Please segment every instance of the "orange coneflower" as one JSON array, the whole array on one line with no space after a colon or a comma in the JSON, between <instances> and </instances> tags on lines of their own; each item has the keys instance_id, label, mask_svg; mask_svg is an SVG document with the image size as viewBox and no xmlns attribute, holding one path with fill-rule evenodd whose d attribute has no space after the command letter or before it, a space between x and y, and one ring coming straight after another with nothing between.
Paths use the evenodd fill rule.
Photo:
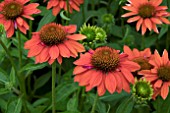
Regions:
<instances>
[{"instance_id":1,"label":"orange coneflower","mask_svg":"<svg viewBox=\"0 0 170 113\"><path fill-rule=\"evenodd\" d=\"M138 32L141 26L141 30L143 36L144 35L147 29L152 30L157 33L159 33L158 28L157 30L156 24L162 24L162 22L166 24L170 24L169 20L164 17L166 17L170 16L170 14L165 10L169 8L166 6L159 6L162 2L162 0L129 0L127 1L131 4L127 4L126 6L123 6L123 9L130 11L132 11L125 14L121 16L124 17L126 17L135 16L130 18L126 21L129 23L137 21L136 28L136 29Z\"/></svg>"},{"instance_id":2,"label":"orange coneflower","mask_svg":"<svg viewBox=\"0 0 170 113\"><path fill-rule=\"evenodd\" d=\"M58 13L59 13L61 9L63 9L67 11L67 0L49 0L47 5L47 9L49 9L53 7L52 12L55 17ZM80 10L79 6L80 8L80 4L81 4L85 1L83 0L69 0L69 7L68 5L69 9L69 12L72 13L73 9L77 11L79 11ZM45 2L46 0L43 1Z\"/></svg>"},{"instance_id":3,"label":"orange coneflower","mask_svg":"<svg viewBox=\"0 0 170 113\"><path fill-rule=\"evenodd\" d=\"M26 18L33 20L34 18L30 16L33 14L37 14L41 12L39 9L36 8L40 5L37 3L31 3L25 6L23 5L30 1L31 0L4 0L4 1L0 3L0 23L2 23L5 27L5 29L7 33L7 37L11 37L14 33L14 28L18 28L19 30L25 34L26 34L26 32L29 28L29 26L25 20L24 21L23 17Z\"/></svg>"},{"instance_id":4,"label":"orange coneflower","mask_svg":"<svg viewBox=\"0 0 170 113\"><path fill-rule=\"evenodd\" d=\"M158 95L160 94L164 100L166 98L169 92L170 80L170 62L168 57L168 53L165 49L161 58L159 54L155 49L155 51L153 57L154 58L150 60L149 63L154 66L154 68L150 70L143 70L138 73L139 74L144 75L145 78L153 84L153 86L155 93L154 91L154 96L153 96L154 98Z\"/></svg>"},{"instance_id":5,"label":"orange coneflower","mask_svg":"<svg viewBox=\"0 0 170 113\"><path fill-rule=\"evenodd\" d=\"M75 41L80 40L87 38L83 35L79 34L73 34L76 30L76 25L63 26L59 24L54 23L50 23L45 25L39 30L41 31L37 32L34 32L31 40L30 40L26 42L24 47L25 49L29 49L28 56L28 57L32 57L35 56L36 63L42 63L48 61L50 65L51 64L57 59L60 64L62 63L62 57L66 57L69 58L70 56L75 57L79 54L76 53L80 52L84 52L85 50L83 46L79 43Z\"/></svg>"},{"instance_id":6,"label":"orange coneflower","mask_svg":"<svg viewBox=\"0 0 170 113\"><path fill-rule=\"evenodd\" d=\"M127 55L123 53L119 54L119 51L112 48L105 46L107 47L100 47L95 50L90 50L84 54L81 54L80 59L79 59L74 62L75 65L77 65L74 70L73 74L76 75L74 79L75 82L79 82L79 85L82 86L86 86L86 91L88 91L92 89L93 87L97 87L97 89L99 96L101 96L106 92L106 88L110 93L114 93L116 90L119 94L123 88L126 92L130 92L129 82L130 83L134 83L134 78L131 72L133 72L139 69L140 69L140 67L137 63L130 61L127 59Z\"/></svg>"},{"instance_id":7,"label":"orange coneflower","mask_svg":"<svg viewBox=\"0 0 170 113\"><path fill-rule=\"evenodd\" d=\"M141 67L140 71L141 70L148 70L152 68L152 66L153 65L149 64L149 58L150 60L152 55L150 49L151 48L146 48L145 50L141 51L139 51L139 50L135 48L132 50L127 46L125 44L124 49L124 54L125 52L128 56L128 59L139 64Z\"/></svg>"}]
</instances>

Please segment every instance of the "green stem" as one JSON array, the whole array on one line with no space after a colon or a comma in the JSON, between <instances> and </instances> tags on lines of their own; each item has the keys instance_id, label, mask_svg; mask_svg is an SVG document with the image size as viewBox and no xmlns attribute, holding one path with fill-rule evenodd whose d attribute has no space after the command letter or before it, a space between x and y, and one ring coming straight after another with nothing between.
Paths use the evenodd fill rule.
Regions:
<instances>
[{"instance_id":1,"label":"green stem","mask_svg":"<svg viewBox=\"0 0 170 113\"><path fill-rule=\"evenodd\" d=\"M33 23L32 20L29 20L29 27L30 25L29 32L29 40L31 38L32 32L32 27Z\"/></svg>"},{"instance_id":2,"label":"green stem","mask_svg":"<svg viewBox=\"0 0 170 113\"><path fill-rule=\"evenodd\" d=\"M58 84L60 84L61 80L61 67L62 69L61 65L59 65L59 69L58 76Z\"/></svg>"},{"instance_id":3,"label":"green stem","mask_svg":"<svg viewBox=\"0 0 170 113\"><path fill-rule=\"evenodd\" d=\"M19 66L21 69L22 65L22 53L21 42L20 31L18 29L18 44L19 56Z\"/></svg>"},{"instance_id":4,"label":"green stem","mask_svg":"<svg viewBox=\"0 0 170 113\"><path fill-rule=\"evenodd\" d=\"M92 9L94 12L95 8L95 2L96 1L92 0ZM95 22L94 18L95 19L93 16L92 21L93 26Z\"/></svg>"},{"instance_id":5,"label":"green stem","mask_svg":"<svg viewBox=\"0 0 170 113\"><path fill-rule=\"evenodd\" d=\"M83 109L83 105L85 98L85 88L83 87L84 88L79 88L78 92L79 91L80 92L81 90L80 98L80 102L79 104L80 108L79 106L81 112Z\"/></svg>"},{"instance_id":6,"label":"green stem","mask_svg":"<svg viewBox=\"0 0 170 113\"><path fill-rule=\"evenodd\" d=\"M146 36L142 35L142 40L141 38L142 42L141 45L141 49L142 51L145 47L145 37Z\"/></svg>"},{"instance_id":7,"label":"green stem","mask_svg":"<svg viewBox=\"0 0 170 113\"><path fill-rule=\"evenodd\" d=\"M22 97L25 98L26 94L25 85L24 86L24 81L21 77L23 76L20 77L20 74L17 69L13 59L9 51L3 42L0 40L0 44L4 49L11 63L11 64L15 71L15 73L18 79L20 87L20 89L22 93L20 93L20 96L24 96ZM24 102L24 107L25 113L29 113L27 111L26 102ZM26 99L22 99L24 100Z\"/></svg>"},{"instance_id":8,"label":"green stem","mask_svg":"<svg viewBox=\"0 0 170 113\"><path fill-rule=\"evenodd\" d=\"M55 104L56 99L55 94L55 88L56 74L56 63L54 60L54 63L52 65L52 113L57 113L55 112L55 108L56 102Z\"/></svg>"},{"instance_id":9,"label":"green stem","mask_svg":"<svg viewBox=\"0 0 170 113\"><path fill-rule=\"evenodd\" d=\"M82 12L83 22L85 22L85 9L83 8L85 8L83 3L82 6Z\"/></svg>"},{"instance_id":10,"label":"green stem","mask_svg":"<svg viewBox=\"0 0 170 113\"><path fill-rule=\"evenodd\" d=\"M70 18L70 11L69 4L69 0L67 0L67 17ZM69 23L69 21L66 21L66 25L70 24Z\"/></svg>"},{"instance_id":11,"label":"green stem","mask_svg":"<svg viewBox=\"0 0 170 113\"><path fill-rule=\"evenodd\" d=\"M166 39L166 49L168 52L169 49L169 45L170 47L169 43L170 39L170 28L168 26L168 29Z\"/></svg>"},{"instance_id":12,"label":"green stem","mask_svg":"<svg viewBox=\"0 0 170 113\"><path fill-rule=\"evenodd\" d=\"M99 97L97 92L96 94L96 98L95 96L94 102L92 108L91 113L95 113L95 111L98 99Z\"/></svg>"}]
</instances>

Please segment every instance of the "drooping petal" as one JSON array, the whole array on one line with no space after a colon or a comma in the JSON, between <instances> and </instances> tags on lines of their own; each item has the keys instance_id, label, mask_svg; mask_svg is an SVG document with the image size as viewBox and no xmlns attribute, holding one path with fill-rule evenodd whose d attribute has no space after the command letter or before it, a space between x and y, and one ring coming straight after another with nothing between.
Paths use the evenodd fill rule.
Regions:
<instances>
[{"instance_id":1,"label":"drooping petal","mask_svg":"<svg viewBox=\"0 0 170 113\"><path fill-rule=\"evenodd\" d=\"M124 76L130 83L134 83L134 78L131 72L125 68L121 68L121 71Z\"/></svg>"},{"instance_id":2,"label":"drooping petal","mask_svg":"<svg viewBox=\"0 0 170 113\"><path fill-rule=\"evenodd\" d=\"M70 56L70 52L67 47L63 44L59 44L58 46L60 55L63 57L65 57L69 58Z\"/></svg>"},{"instance_id":3,"label":"drooping petal","mask_svg":"<svg viewBox=\"0 0 170 113\"><path fill-rule=\"evenodd\" d=\"M115 92L116 88L117 85L116 80L112 73L108 73L108 75L106 75L105 84L106 89L111 93L111 94Z\"/></svg>"},{"instance_id":4,"label":"drooping petal","mask_svg":"<svg viewBox=\"0 0 170 113\"><path fill-rule=\"evenodd\" d=\"M169 91L169 87L167 83L165 82L162 87L161 90L161 95L164 100L165 100L168 95Z\"/></svg>"},{"instance_id":5,"label":"drooping petal","mask_svg":"<svg viewBox=\"0 0 170 113\"><path fill-rule=\"evenodd\" d=\"M49 56L50 54L51 59L56 59L59 55L59 50L57 46L56 45L52 45L54 46L50 47L49 52Z\"/></svg>"},{"instance_id":6,"label":"drooping petal","mask_svg":"<svg viewBox=\"0 0 170 113\"><path fill-rule=\"evenodd\" d=\"M129 23L131 23L137 21L141 18L140 16L137 16L130 18L126 21Z\"/></svg>"},{"instance_id":7,"label":"drooping petal","mask_svg":"<svg viewBox=\"0 0 170 113\"><path fill-rule=\"evenodd\" d=\"M145 18L147 19L144 19L145 26L151 31L152 29L152 23L149 18Z\"/></svg>"}]
</instances>

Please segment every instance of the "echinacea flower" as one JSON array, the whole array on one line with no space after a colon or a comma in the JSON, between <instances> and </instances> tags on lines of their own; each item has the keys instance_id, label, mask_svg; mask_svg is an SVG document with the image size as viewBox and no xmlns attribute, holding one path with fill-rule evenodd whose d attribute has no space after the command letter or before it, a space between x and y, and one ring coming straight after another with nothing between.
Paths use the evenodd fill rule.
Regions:
<instances>
[{"instance_id":1,"label":"echinacea flower","mask_svg":"<svg viewBox=\"0 0 170 113\"><path fill-rule=\"evenodd\" d=\"M79 43L78 44L77 40L81 40L87 38L83 35L79 34L74 34L72 33L76 32L76 25L63 26L59 24L54 23L51 23L44 25L40 30L39 32L34 32L32 38L26 42L24 48L29 50L28 55L28 57L35 57L36 62L34 63L42 63L48 61L49 64L51 64L57 59L60 64L62 63L62 57L66 57L69 58L70 56L75 57L79 56L78 55L78 52L84 52L85 50L83 46Z\"/></svg>"},{"instance_id":2,"label":"echinacea flower","mask_svg":"<svg viewBox=\"0 0 170 113\"><path fill-rule=\"evenodd\" d=\"M135 82L133 86L132 87L132 93L136 102L137 103L142 104L146 104L147 102L148 101L152 99L153 92L153 88L151 84L149 84L151 83L145 80L147 79L143 78L142 78L138 80L135 78Z\"/></svg>"},{"instance_id":3,"label":"echinacea flower","mask_svg":"<svg viewBox=\"0 0 170 113\"><path fill-rule=\"evenodd\" d=\"M163 52L163 54L161 58L159 54L156 50L155 50L154 54L153 59L152 59L148 62L155 67L154 68L150 70L143 70L137 73L143 75L145 76L143 77L147 78L145 79L151 82L152 85L153 83L154 93L153 98L154 98L158 95L162 95L160 96L164 99L166 99L167 96L169 92L170 80L170 61L168 57L168 53L165 49Z\"/></svg>"},{"instance_id":4,"label":"echinacea flower","mask_svg":"<svg viewBox=\"0 0 170 113\"><path fill-rule=\"evenodd\" d=\"M105 46L103 47L99 47L95 50L90 50L84 54L81 54L80 58L73 63L76 65L76 66L73 72L74 76L75 74L74 81L79 83L80 86L84 86L86 87L86 91L90 91L93 87L97 87L98 95L101 96L106 92L106 88L110 93L114 93L116 90L119 94L123 88L126 92L130 92L130 88L129 85L130 83L134 83L134 78L131 72L133 72L139 69L140 69L140 67L137 63L130 61L127 59L127 55L123 53L119 54L119 51L109 47Z\"/></svg>"},{"instance_id":5,"label":"echinacea flower","mask_svg":"<svg viewBox=\"0 0 170 113\"><path fill-rule=\"evenodd\" d=\"M11 37L14 33L14 28L18 28L22 33L26 34L26 32L29 28L29 26L25 20L24 21L23 17L26 18L33 20L34 18L30 16L33 14L37 14L41 12L39 9L36 8L40 5L37 3L31 3L27 5L23 5L30 1L31 0L4 0L4 1L0 3L0 24L1 22L4 26L7 33L7 37Z\"/></svg>"},{"instance_id":6,"label":"echinacea flower","mask_svg":"<svg viewBox=\"0 0 170 113\"><path fill-rule=\"evenodd\" d=\"M141 67L140 71L141 70L150 70L152 67L151 63L150 65L149 62L149 58L150 60L152 55L150 49L151 48L146 48L145 50L141 51L139 51L139 50L135 48L132 50L127 46L125 44L124 49L124 54L125 52L128 56L128 59L139 64Z\"/></svg>"},{"instance_id":7,"label":"echinacea flower","mask_svg":"<svg viewBox=\"0 0 170 113\"><path fill-rule=\"evenodd\" d=\"M141 26L141 30L143 36L144 35L147 29L152 30L157 33L159 33L158 29L157 28L156 24L160 24L164 23L166 24L170 24L170 22L166 17L170 16L170 14L165 10L169 8L166 6L159 6L162 2L162 0L128 0L129 4L125 5L127 6L123 6L123 9L130 11L131 12L129 12L121 16L124 17L130 17L127 21L129 23L137 21L136 28L136 29L138 32ZM133 16L132 18L131 16Z\"/></svg>"},{"instance_id":8,"label":"echinacea flower","mask_svg":"<svg viewBox=\"0 0 170 113\"><path fill-rule=\"evenodd\" d=\"M61 9L63 9L67 11L67 0L49 0L47 5L47 9L53 8L52 11L53 15L55 16L59 13ZM73 9L77 11L80 11L80 7L79 9L80 5L81 4L85 1L83 0L69 0L69 12L72 13L73 11Z\"/></svg>"}]
</instances>

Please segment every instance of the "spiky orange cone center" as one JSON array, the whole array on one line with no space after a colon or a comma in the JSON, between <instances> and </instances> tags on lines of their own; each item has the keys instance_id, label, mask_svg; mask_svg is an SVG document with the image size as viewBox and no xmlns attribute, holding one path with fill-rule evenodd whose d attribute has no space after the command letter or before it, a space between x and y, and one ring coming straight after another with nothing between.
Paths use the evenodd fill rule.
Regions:
<instances>
[{"instance_id":1,"label":"spiky orange cone center","mask_svg":"<svg viewBox=\"0 0 170 113\"><path fill-rule=\"evenodd\" d=\"M170 66L163 66L158 69L158 74L159 78L163 80L164 81L170 81Z\"/></svg>"},{"instance_id":2,"label":"spiky orange cone center","mask_svg":"<svg viewBox=\"0 0 170 113\"><path fill-rule=\"evenodd\" d=\"M2 13L5 17L7 19L15 19L19 16L20 16L23 10L23 5L15 1L10 1L12 2L5 3L3 9L2 8Z\"/></svg>"},{"instance_id":3,"label":"spiky orange cone center","mask_svg":"<svg viewBox=\"0 0 170 113\"><path fill-rule=\"evenodd\" d=\"M140 16L144 18L148 18L152 17L155 13L155 7L150 4L144 4L140 6L138 12Z\"/></svg>"},{"instance_id":4,"label":"spiky orange cone center","mask_svg":"<svg viewBox=\"0 0 170 113\"><path fill-rule=\"evenodd\" d=\"M51 46L59 44L63 42L66 38L67 33L65 31L62 27L63 26L60 26L56 24L50 24L43 26L40 31L40 38L43 43L49 46Z\"/></svg>"},{"instance_id":5,"label":"spiky orange cone center","mask_svg":"<svg viewBox=\"0 0 170 113\"><path fill-rule=\"evenodd\" d=\"M107 73L107 72L114 71L119 64L119 55L116 51L111 48L107 47L100 47L102 48L98 48L94 53L92 56L91 62L93 66L97 69Z\"/></svg>"}]
</instances>

